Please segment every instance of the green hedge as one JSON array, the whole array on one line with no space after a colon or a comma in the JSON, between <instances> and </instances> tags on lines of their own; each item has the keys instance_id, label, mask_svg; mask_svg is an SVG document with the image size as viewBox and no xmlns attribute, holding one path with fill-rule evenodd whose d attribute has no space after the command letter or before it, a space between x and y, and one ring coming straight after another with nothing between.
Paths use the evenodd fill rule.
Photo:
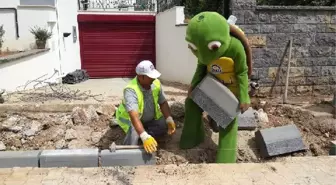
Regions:
<instances>
[{"instance_id":1,"label":"green hedge","mask_svg":"<svg viewBox=\"0 0 336 185\"><path fill-rule=\"evenodd\" d=\"M184 11L186 18L190 18L199 13L205 11L215 11L223 15L224 15L224 8L225 6L223 5L229 1L227 0L183 0L182 3L185 7Z\"/></svg>"},{"instance_id":2,"label":"green hedge","mask_svg":"<svg viewBox=\"0 0 336 185\"><path fill-rule=\"evenodd\" d=\"M335 6L335 0L257 0L257 5L268 5L285 6Z\"/></svg>"}]
</instances>

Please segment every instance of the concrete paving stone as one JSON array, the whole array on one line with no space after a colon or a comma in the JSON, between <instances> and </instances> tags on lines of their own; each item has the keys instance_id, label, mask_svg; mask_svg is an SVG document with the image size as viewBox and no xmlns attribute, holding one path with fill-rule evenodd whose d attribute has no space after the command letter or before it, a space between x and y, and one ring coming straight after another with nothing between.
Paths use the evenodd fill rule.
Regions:
<instances>
[{"instance_id":1,"label":"concrete paving stone","mask_svg":"<svg viewBox=\"0 0 336 185\"><path fill-rule=\"evenodd\" d=\"M208 113L208 114L217 124L223 128L226 128L239 113L239 101L229 89L211 75L208 74L194 89L191 94L191 97L196 104L201 108Z\"/></svg>"},{"instance_id":2,"label":"concrete paving stone","mask_svg":"<svg viewBox=\"0 0 336 185\"><path fill-rule=\"evenodd\" d=\"M335 141L331 141L330 146L329 155L336 155L336 139Z\"/></svg>"},{"instance_id":3,"label":"concrete paving stone","mask_svg":"<svg viewBox=\"0 0 336 185\"><path fill-rule=\"evenodd\" d=\"M60 150L43 150L40 156L40 168L57 167L70 167L74 168L85 167L98 167L98 157L99 153L98 149L64 149Z\"/></svg>"},{"instance_id":4,"label":"concrete paving stone","mask_svg":"<svg viewBox=\"0 0 336 185\"><path fill-rule=\"evenodd\" d=\"M39 161L39 155L40 151L36 150L37 151L1 151L0 154L0 168L4 168L21 167L38 167Z\"/></svg>"},{"instance_id":5,"label":"concrete paving stone","mask_svg":"<svg viewBox=\"0 0 336 185\"><path fill-rule=\"evenodd\" d=\"M150 154L146 153L144 149L125 149L123 150L117 150L114 152L110 152L110 150L102 150L101 153L101 164L103 167L112 166L129 166L148 165L152 165L156 164L156 159L154 154Z\"/></svg>"},{"instance_id":6,"label":"concrete paving stone","mask_svg":"<svg viewBox=\"0 0 336 185\"><path fill-rule=\"evenodd\" d=\"M257 120L255 115L256 111L251 106L248 110L243 113L244 114L239 113L238 118L238 129L241 130L255 130L257 127Z\"/></svg>"},{"instance_id":7,"label":"concrete paving stone","mask_svg":"<svg viewBox=\"0 0 336 185\"><path fill-rule=\"evenodd\" d=\"M255 132L255 136L256 144L260 151L260 155L264 158L271 157L283 154L293 153L294 152L306 150L306 148L303 142L301 134L298 128L293 124L289 124L291 125L288 125L277 127L270 128L259 130Z\"/></svg>"}]
</instances>

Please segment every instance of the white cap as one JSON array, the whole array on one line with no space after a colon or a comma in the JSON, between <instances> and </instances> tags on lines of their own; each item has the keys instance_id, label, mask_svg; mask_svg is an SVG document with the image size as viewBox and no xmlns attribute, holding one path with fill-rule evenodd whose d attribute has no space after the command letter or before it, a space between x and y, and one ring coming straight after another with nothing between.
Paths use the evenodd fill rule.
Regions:
<instances>
[{"instance_id":1,"label":"white cap","mask_svg":"<svg viewBox=\"0 0 336 185\"><path fill-rule=\"evenodd\" d=\"M155 79L161 76L161 73L157 71L151 61L147 60L145 60L141 61L137 66L136 69L136 73L139 75L145 75L151 78Z\"/></svg>"}]
</instances>

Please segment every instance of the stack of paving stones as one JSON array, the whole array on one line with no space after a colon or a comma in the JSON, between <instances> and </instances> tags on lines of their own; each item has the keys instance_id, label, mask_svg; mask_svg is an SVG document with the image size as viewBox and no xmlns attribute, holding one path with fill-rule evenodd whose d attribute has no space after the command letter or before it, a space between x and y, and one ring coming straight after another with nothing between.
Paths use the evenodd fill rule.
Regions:
<instances>
[{"instance_id":1,"label":"stack of paving stones","mask_svg":"<svg viewBox=\"0 0 336 185\"><path fill-rule=\"evenodd\" d=\"M113 152L109 150L104 150L100 152L98 149L64 149L60 150L47 150L25 151L4 151L0 152L0 168L25 167L37 167L41 168L60 167L69 167L76 168L108 166L129 166L148 165L152 165L156 164L156 159L155 155L146 153L143 149L133 149L117 150Z\"/></svg>"}]
</instances>

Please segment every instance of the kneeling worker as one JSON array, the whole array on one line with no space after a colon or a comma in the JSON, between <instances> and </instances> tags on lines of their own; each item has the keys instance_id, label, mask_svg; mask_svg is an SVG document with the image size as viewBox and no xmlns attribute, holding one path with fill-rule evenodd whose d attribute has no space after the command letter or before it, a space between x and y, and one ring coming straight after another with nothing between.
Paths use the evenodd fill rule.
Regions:
<instances>
[{"instance_id":1,"label":"kneeling worker","mask_svg":"<svg viewBox=\"0 0 336 185\"><path fill-rule=\"evenodd\" d=\"M161 75L154 67L151 61L145 60L137 64L136 71L137 76L131 80L125 88L123 94L123 100L116 112L116 118L119 125L124 131L126 133L126 137L124 141L124 145L138 145L139 139L140 138L147 153L151 153L157 151L157 142L154 138L166 135L168 132L169 136L175 132L176 126L172 118L169 106L165 98L161 83L157 78Z\"/></svg>"}]
</instances>

